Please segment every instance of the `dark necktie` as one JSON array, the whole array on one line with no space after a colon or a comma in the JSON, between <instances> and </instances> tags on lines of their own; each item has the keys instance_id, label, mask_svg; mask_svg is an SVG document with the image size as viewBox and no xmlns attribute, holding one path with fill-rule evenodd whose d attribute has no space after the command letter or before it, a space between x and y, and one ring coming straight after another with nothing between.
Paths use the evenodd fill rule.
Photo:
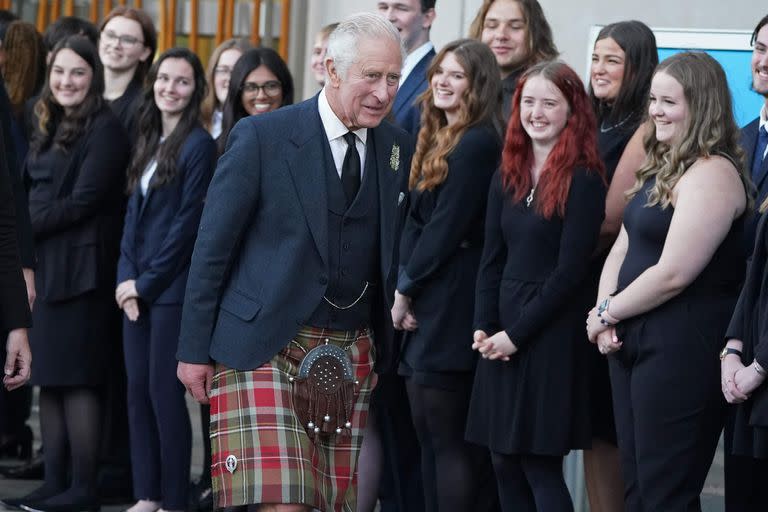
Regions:
<instances>
[{"instance_id":1,"label":"dark necktie","mask_svg":"<svg viewBox=\"0 0 768 512\"><path fill-rule=\"evenodd\" d=\"M756 186L759 186L764 177L765 171L764 167L768 167L763 165L764 161L764 156L766 149L768 146L768 133L765 126L760 127L752 165L751 174L752 179Z\"/></svg>"},{"instance_id":2,"label":"dark necktie","mask_svg":"<svg viewBox=\"0 0 768 512\"><path fill-rule=\"evenodd\" d=\"M347 206L351 205L355 198L360 187L361 179L361 166L360 157L356 147L356 135L352 132L348 132L343 136L348 145L342 166L341 179L342 185L347 201Z\"/></svg>"}]
</instances>

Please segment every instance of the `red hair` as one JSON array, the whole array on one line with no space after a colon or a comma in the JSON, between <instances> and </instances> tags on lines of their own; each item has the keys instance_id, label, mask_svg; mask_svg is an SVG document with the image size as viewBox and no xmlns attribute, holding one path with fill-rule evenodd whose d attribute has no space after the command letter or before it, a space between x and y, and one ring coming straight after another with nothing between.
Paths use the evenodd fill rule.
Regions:
<instances>
[{"instance_id":1,"label":"red hair","mask_svg":"<svg viewBox=\"0 0 768 512\"><path fill-rule=\"evenodd\" d=\"M560 134L544 165L537 186L535 205L536 211L549 220L555 214L563 217L574 170L579 166L597 173L605 180L605 171L597 146L597 126L591 102L579 77L568 65L560 61L548 61L533 66L519 79L513 99L513 108L506 133L500 172L504 188L511 193L515 202L520 202L528 195L533 185L530 169L532 164L532 142L522 126L520 115L520 105L523 86L533 76L541 76L551 82L566 98L570 111L566 125Z\"/></svg>"}]
</instances>

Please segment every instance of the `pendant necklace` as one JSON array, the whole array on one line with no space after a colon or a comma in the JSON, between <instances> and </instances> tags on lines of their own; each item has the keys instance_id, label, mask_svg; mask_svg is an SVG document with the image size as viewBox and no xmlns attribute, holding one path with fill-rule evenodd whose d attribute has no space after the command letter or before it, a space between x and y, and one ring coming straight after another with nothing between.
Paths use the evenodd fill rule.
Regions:
<instances>
[{"instance_id":1,"label":"pendant necklace","mask_svg":"<svg viewBox=\"0 0 768 512\"><path fill-rule=\"evenodd\" d=\"M532 187L529 194L526 199L526 207L530 207L533 200L534 199L535 187Z\"/></svg>"},{"instance_id":2,"label":"pendant necklace","mask_svg":"<svg viewBox=\"0 0 768 512\"><path fill-rule=\"evenodd\" d=\"M616 124L605 128L605 123L604 121L601 123L599 128L601 133L606 133L613 130L614 129L620 127L629 120L632 116L630 115L626 117L623 120Z\"/></svg>"}]
</instances>

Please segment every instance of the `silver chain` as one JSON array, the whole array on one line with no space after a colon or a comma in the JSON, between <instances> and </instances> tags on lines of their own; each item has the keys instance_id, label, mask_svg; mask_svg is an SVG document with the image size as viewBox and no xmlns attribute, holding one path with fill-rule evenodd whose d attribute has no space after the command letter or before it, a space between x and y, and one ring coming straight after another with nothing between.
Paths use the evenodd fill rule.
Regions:
<instances>
[{"instance_id":1,"label":"silver chain","mask_svg":"<svg viewBox=\"0 0 768 512\"><path fill-rule=\"evenodd\" d=\"M350 304L346 306L340 306L336 304L329 299L323 294L323 299L330 305L335 308L339 310L347 310L353 307L362 299L366 292L370 284L368 281L365 281L365 286L363 290L359 296Z\"/></svg>"}]
</instances>

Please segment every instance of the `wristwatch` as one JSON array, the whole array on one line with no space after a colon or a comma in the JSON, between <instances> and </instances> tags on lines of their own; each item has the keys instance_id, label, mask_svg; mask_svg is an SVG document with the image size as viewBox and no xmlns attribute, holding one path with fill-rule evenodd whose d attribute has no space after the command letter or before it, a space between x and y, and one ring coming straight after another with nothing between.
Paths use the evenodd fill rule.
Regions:
<instances>
[{"instance_id":1,"label":"wristwatch","mask_svg":"<svg viewBox=\"0 0 768 512\"><path fill-rule=\"evenodd\" d=\"M742 351L732 348L728 347L724 347L720 353L719 357L721 362L722 361L724 360L726 356L731 354L738 355L741 359L742 355Z\"/></svg>"},{"instance_id":2,"label":"wristwatch","mask_svg":"<svg viewBox=\"0 0 768 512\"><path fill-rule=\"evenodd\" d=\"M616 324L610 322L603 317L603 314L606 313L610 304L611 297L609 296L599 303L597 307L597 315L599 319L601 324L607 326L612 326Z\"/></svg>"}]
</instances>

